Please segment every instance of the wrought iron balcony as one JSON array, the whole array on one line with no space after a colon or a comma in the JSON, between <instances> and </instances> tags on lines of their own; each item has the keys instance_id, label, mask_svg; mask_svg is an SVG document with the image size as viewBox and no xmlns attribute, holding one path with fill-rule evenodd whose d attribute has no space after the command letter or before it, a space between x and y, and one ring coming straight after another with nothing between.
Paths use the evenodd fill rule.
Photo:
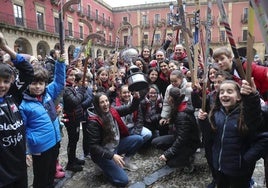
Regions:
<instances>
[{"instance_id":1,"label":"wrought iron balcony","mask_svg":"<svg viewBox=\"0 0 268 188\"><path fill-rule=\"evenodd\" d=\"M42 32L42 34L47 35L53 35L57 37L59 37L59 32L58 28L54 25L44 24L42 25L38 24L36 20L32 20L23 18L19 19L16 19L13 14L8 14L0 13L0 27L5 27L10 29L19 30L23 30L26 32L31 32L33 33L38 32ZM65 29L65 38L67 39L71 39L81 41L87 37L87 35L83 34L83 38L81 38L81 34L82 33L74 31ZM111 41L106 41L97 45L103 46L115 47L115 42ZM111 22L109 24L109 28L112 29L114 28L114 24L115 23Z\"/></svg>"},{"instance_id":2,"label":"wrought iron balcony","mask_svg":"<svg viewBox=\"0 0 268 188\"><path fill-rule=\"evenodd\" d=\"M147 19L146 21L141 21L140 24L141 28L145 29L149 29L150 27L150 23Z\"/></svg>"},{"instance_id":3,"label":"wrought iron balcony","mask_svg":"<svg viewBox=\"0 0 268 188\"><path fill-rule=\"evenodd\" d=\"M242 16L241 14L241 23L244 24L248 24L248 15L243 14Z\"/></svg>"}]
</instances>

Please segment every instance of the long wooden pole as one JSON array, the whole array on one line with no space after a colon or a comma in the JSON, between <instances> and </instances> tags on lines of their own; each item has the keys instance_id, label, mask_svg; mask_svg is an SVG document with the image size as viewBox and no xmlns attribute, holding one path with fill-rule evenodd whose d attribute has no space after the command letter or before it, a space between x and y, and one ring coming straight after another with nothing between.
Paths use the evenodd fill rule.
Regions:
<instances>
[{"instance_id":1,"label":"long wooden pole","mask_svg":"<svg viewBox=\"0 0 268 188\"><path fill-rule=\"evenodd\" d=\"M245 74L242 65L242 63L240 59L238 51L236 47L236 45L232 32L225 9L224 4L222 0L216 0L217 2L218 7L220 11L221 16L222 18L221 23L225 28L226 33L230 44L234 55L234 57L236 64L239 75L242 79L245 79Z\"/></svg>"},{"instance_id":2,"label":"long wooden pole","mask_svg":"<svg viewBox=\"0 0 268 188\"><path fill-rule=\"evenodd\" d=\"M197 81L198 64L198 60L199 52L198 53L199 45L199 39L200 23L200 4L199 0L195 0L195 4L196 8L195 13L195 24L194 41L194 68L193 72L194 76L194 80ZM195 84L194 82L193 84Z\"/></svg>"},{"instance_id":3,"label":"long wooden pole","mask_svg":"<svg viewBox=\"0 0 268 188\"><path fill-rule=\"evenodd\" d=\"M178 5L179 9L180 17L182 25L182 31L185 43L185 47L188 58L189 68L191 72L191 78L192 84L195 83L195 78L193 72L193 64L191 56L191 52L189 44L189 38L187 32L186 22L185 18L185 14L182 0L177 0Z\"/></svg>"},{"instance_id":4,"label":"long wooden pole","mask_svg":"<svg viewBox=\"0 0 268 188\"><path fill-rule=\"evenodd\" d=\"M248 24L247 42L247 62L246 75L246 79L250 84L251 82L251 77L252 67L251 69L252 61L254 60L253 56L253 52L254 36L253 38L254 30L254 10L252 6L251 2L249 2L249 7Z\"/></svg>"},{"instance_id":5,"label":"long wooden pole","mask_svg":"<svg viewBox=\"0 0 268 188\"><path fill-rule=\"evenodd\" d=\"M206 32L205 43L205 47L206 51L204 59L204 74L202 94L202 111L205 111L206 109L206 96L208 76L208 68L209 64L208 62L209 52L209 48L211 37L211 22L212 18L211 13L212 4L211 0L208 0L207 13L207 17Z\"/></svg>"}]
</instances>

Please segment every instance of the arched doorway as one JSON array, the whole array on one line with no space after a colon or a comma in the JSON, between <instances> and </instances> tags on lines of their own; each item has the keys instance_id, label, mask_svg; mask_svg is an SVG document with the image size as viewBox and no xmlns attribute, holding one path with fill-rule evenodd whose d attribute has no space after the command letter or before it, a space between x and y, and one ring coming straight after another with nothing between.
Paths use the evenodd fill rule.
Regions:
<instances>
[{"instance_id":1,"label":"arched doorway","mask_svg":"<svg viewBox=\"0 0 268 188\"><path fill-rule=\"evenodd\" d=\"M68 59L69 63L73 61L74 57L75 46L74 45L70 45L68 48Z\"/></svg>"},{"instance_id":2,"label":"arched doorway","mask_svg":"<svg viewBox=\"0 0 268 188\"><path fill-rule=\"evenodd\" d=\"M45 41L40 41L37 45L37 55L41 55L43 59L49 54L49 49L50 51L48 43Z\"/></svg>"},{"instance_id":3,"label":"arched doorway","mask_svg":"<svg viewBox=\"0 0 268 188\"><path fill-rule=\"evenodd\" d=\"M102 56L102 53L101 49L98 49L97 52L97 57Z\"/></svg>"},{"instance_id":4,"label":"arched doorway","mask_svg":"<svg viewBox=\"0 0 268 188\"><path fill-rule=\"evenodd\" d=\"M33 53L32 47L30 43L27 39L21 37L19 38L15 41L15 43L14 48L15 52L24 54L28 54L32 55Z\"/></svg>"},{"instance_id":5,"label":"arched doorway","mask_svg":"<svg viewBox=\"0 0 268 188\"><path fill-rule=\"evenodd\" d=\"M108 57L108 55L109 55L107 50L104 50L104 59L105 61Z\"/></svg>"}]
</instances>

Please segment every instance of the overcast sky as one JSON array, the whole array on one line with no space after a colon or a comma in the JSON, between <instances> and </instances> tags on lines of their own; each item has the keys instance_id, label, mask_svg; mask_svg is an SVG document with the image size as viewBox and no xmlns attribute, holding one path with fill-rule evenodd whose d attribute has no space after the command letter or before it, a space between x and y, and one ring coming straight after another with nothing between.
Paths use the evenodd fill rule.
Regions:
<instances>
[{"instance_id":1,"label":"overcast sky","mask_svg":"<svg viewBox=\"0 0 268 188\"><path fill-rule=\"evenodd\" d=\"M169 2L172 0L102 0L111 6L112 7L117 7L122 6L133 5L144 4L149 3L164 2Z\"/></svg>"}]
</instances>

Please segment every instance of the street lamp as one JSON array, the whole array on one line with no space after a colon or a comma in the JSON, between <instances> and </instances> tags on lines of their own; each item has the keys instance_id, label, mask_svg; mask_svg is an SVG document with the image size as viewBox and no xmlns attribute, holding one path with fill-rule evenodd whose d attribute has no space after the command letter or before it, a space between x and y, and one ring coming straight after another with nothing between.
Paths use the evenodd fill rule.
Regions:
<instances>
[{"instance_id":1,"label":"street lamp","mask_svg":"<svg viewBox=\"0 0 268 188\"><path fill-rule=\"evenodd\" d=\"M170 14L169 25L173 26L176 25L176 26L181 25L180 22L180 17L179 10L177 7L177 11L178 12L174 13L174 4L171 2L169 5L170 10Z\"/></svg>"},{"instance_id":2,"label":"street lamp","mask_svg":"<svg viewBox=\"0 0 268 188\"><path fill-rule=\"evenodd\" d=\"M169 4L170 12L172 15L173 13L174 6L172 2Z\"/></svg>"},{"instance_id":3,"label":"street lamp","mask_svg":"<svg viewBox=\"0 0 268 188\"><path fill-rule=\"evenodd\" d=\"M69 0L69 1L65 3L63 1L65 0L60 0L60 4L59 17L59 34L60 46L61 54L65 53L64 52L64 41L65 37L64 32L64 14L67 9L72 5L75 4L79 4L80 2L80 0Z\"/></svg>"}]
</instances>

